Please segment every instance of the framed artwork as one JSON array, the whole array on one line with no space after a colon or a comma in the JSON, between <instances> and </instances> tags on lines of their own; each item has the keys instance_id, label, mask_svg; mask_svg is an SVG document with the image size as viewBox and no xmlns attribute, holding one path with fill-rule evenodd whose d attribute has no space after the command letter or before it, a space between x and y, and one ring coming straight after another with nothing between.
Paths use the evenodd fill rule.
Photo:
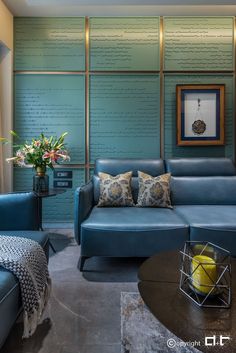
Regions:
<instances>
[{"instance_id":1,"label":"framed artwork","mask_svg":"<svg viewBox=\"0 0 236 353\"><path fill-rule=\"evenodd\" d=\"M202 85L198 84L192 85L188 84L188 85L176 85L177 105L177 146L188 146L195 145L193 146L208 145L224 145L224 111L225 89L225 85L221 84Z\"/></svg>"}]
</instances>

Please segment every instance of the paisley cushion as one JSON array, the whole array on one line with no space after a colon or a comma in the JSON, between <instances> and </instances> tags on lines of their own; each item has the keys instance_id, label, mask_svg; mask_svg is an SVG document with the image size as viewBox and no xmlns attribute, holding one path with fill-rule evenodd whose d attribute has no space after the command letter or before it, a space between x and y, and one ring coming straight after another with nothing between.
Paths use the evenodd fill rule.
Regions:
<instances>
[{"instance_id":1,"label":"paisley cushion","mask_svg":"<svg viewBox=\"0 0 236 353\"><path fill-rule=\"evenodd\" d=\"M106 207L117 206L134 206L133 198L132 197L131 185L132 171L126 173L117 175L112 177L110 174L99 172L98 175L100 179L100 194L98 203L97 207L101 207L108 206Z\"/></svg>"},{"instance_id":2,"label":"paisley cushion","mask_svg":"<svg viewBox=\"0 0 236 353\"><path fill-rule=\"evenodd\" d=\"M157 207L172 208L171 204L170 195L170 182L171 174L169 173L154 177L140 171L138 171L139 187L139 192L138 197L137 206L142 207Z\"/></svg>"}]
</instances>

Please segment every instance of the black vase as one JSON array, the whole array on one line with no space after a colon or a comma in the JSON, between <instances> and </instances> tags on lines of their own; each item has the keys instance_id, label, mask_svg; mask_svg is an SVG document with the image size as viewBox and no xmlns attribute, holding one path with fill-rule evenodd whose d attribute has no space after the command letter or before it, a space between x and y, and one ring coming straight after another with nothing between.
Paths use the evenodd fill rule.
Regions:
<instances>
[{"instance_id":1,"label":"black vase","mask_svg":"<svg viewBox=\"0 0 236 353\"><path fill-rule=\"evenodd\" d=\"M33 189L34 191L39 193L43 192L47 192L49 189L49 177L46 173L45 175L45 169L43 168L37 167L36 170L36 175L33 176Z\"/></svg>"}]
</instances>

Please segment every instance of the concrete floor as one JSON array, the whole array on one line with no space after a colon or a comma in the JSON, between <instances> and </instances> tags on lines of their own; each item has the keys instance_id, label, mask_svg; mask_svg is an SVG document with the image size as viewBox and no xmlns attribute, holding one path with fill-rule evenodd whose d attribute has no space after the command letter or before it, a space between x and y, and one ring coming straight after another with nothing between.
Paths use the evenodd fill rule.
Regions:
<instances>
[{"instance_id":1,"label":"concrete floor","mask_svg":"<svg viewBox=\"0 0 236 353\"><path fill-rule=\"evenodd\" d=\"M63 230L54 232L50 237L58 253L50 255L49 267L53 285L51 298L41 323L32 337L26 340L21 339L23 327L21 322L16 323L0 353L120 353L121 338L120 333L120 291L137 291L137 271L143 260L125 259L94 258L88 259L85 265L85 271L82 275L77 268L78 259L80 250L72 235L72 230Z\"/></svg>"}]
</instances>

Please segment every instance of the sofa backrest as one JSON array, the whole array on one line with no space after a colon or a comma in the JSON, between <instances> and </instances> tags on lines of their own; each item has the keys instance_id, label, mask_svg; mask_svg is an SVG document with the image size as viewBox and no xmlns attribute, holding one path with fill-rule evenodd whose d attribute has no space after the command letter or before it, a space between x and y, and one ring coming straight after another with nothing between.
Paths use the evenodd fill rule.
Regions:
<instances>
[{"instance_id":1,"label":"sofa backrest","mask_svg":"<svg viewBox=\"0 0 236 353\"><path fill-rule=\"evenodd\" d=\"M215 204L224 205L232 205L236 204L236 171L235 166L231 159L225 158L181 158L177 159L170 159L165 161L166 171L171 173L172 176L171 181L171 197L173 205L192 205L207 204L211 205Z\"/></svg>"},{"instance_id":2,"label":"sofa backrest","mask_svg":"<svg viewBox=\"0 0 236 353\"><path fill-rule=\"evenodd\" d=\"M98 174L100 172L108 173L114 176L125 172L132 171L132 190L133 198L135 202L137 201L138 189L138 171L142 171L148 174L153 176L157 176L165 173L165 168L164 163L162 159L127 159L124 158L120 159L97 159L95 162L95 167L93 179L94 189L94 200L96 205L98 202L100 190L100 184Z\"/></svg>"},{"instance_id":3,"label":"sofa backrest","mask_svg":"<svg viewBox=\"0 0 236 353\"><path fill-rule=\"evenodd\" d=\"M32 192L17 192L19 193L0 194L0 231L5 230L37 230L39 226L38 211L38 203L36 195Z\"/></svg>"}]
</instances>

